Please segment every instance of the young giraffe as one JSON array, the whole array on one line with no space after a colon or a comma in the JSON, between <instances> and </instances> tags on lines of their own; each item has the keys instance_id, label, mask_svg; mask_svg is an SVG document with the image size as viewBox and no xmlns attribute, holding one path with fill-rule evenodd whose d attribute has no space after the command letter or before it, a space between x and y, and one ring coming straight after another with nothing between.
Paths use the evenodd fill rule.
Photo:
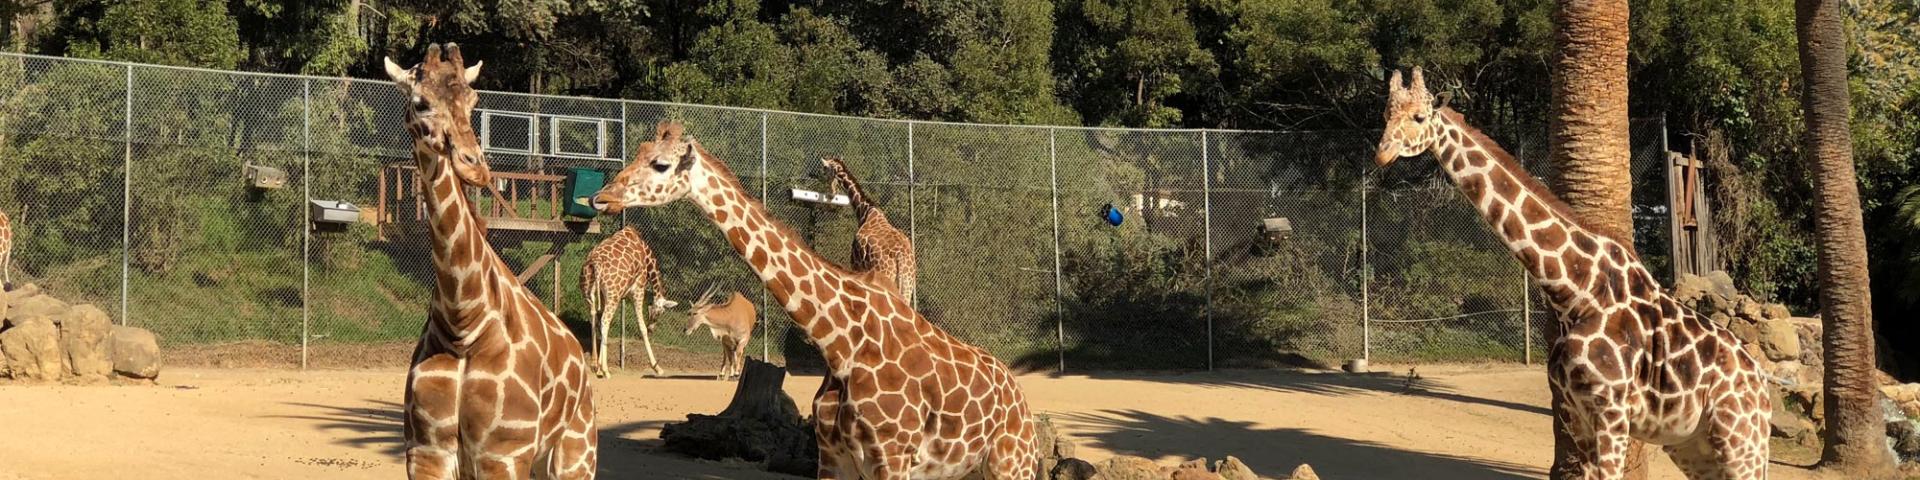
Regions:
<instances>
[{"instance_id":1,"label":"young giraffe","mask_svg":"<svg viewBox=\"0 0 1920 480\"><path fill-rule=\"evenodd\" d=\"M845 271L809 249L790 228L773 217L765 206L748 194L734 173L674 123L661 123L653 140L639 146L639 156L594 197L595 207L610 214L632 206L660 206L686 197L711 219L824 357L830 371L815 399L816 432L820 452L818 477L829 479L945 479L983 470L991 479L1037 479L1038 459L1032 440L1036 430L1023 395L1007 366L982 349L964 343L921 318L894 289L879 284L868 274Z\"/></svg>"},{"instance_id":2,"label":"young giraffe","mask_svg":"<svg viewBox=\"0 0 1920 480\"><path fill-rule=\"evenodd\" d=\"M409 478L528 478L591 479L597 470L597 432L592 394L580 342L536 297L524 289L486 241L486 229L465 192L467 186L490 186L491 174L469 119L478 95L469 85L479 74L481 64L466 67L457 46L447 43L444 54L438 44L429 46L425 62L407 70L386 58L385 71L407 98L406 127L413 137L415 161L424 178L435 276L434 296L407 382L403 420Z\"/></svg>"},{"instance_id":3,"label":"young giraffe","mask_svg":"<svg viewBox=\"0 0 1920 480\"><path fill-rule=\"evenodd\" d=\"M607 355L607 341L610 325L615 322L621 301L631 298L635 306L635 316L641 332L650 367L656 376L665 376L657 361L649 339L652 326L646 320L646 313L642 309L645 291L650 286L655 297L651 310L657 315L678 303L667 300L657 260L650 247L633 226L627 226L601 242L592 249L582 267L581 290L587 299L596 335L593 366L595 375L603 378L609 375Z\"/></svg>"},{"instance_id":4,"label":"young giraffe","mask_svg":"<svg viewBox=\"0 0 1920 480\"><path fill-rule=\"evenodd\" d=\"M837 157L826 157L821 160L824 167L833 176L835 185L847 189L859 223L851 250L850 267L857 271L874 270L882 278L893 281L902 297L913 303L916 284L916 265L914 247L909 237L891 224L886 215L866 193L841 159Z\"/></svg>"},{"instance_id":5,"label":"young giraffe","mask_svg":"<svg viewBox=\"0 0 1920 480\"><path fill-rule=\"evenodd\" d=\"M1587 478L1616 479L1622 477L1629 436L1663 446L1680 469L1693 479L1764 479L1769 458L1771 399L1758 364L1728 330L1707 322L1663 292L1629 245L1581 227L1567 207L1498 145L1465 122L1462 115L1446 107L1436 108L1417 67L1409 87L1402 87L1399 72L1392 74L1385 130L1378 146L1377 164L1383 168L1399 158L1432 151L1447 175L1512 251L1559 315L1562 334L1552 342L1548 361L1550 386L1564 395L1565 407L1555 412L1570 431Z\"/></svg>"},{"instance_id":6,"label":"young giraffe","mask_svg":"<svg viewBox=\"0 0 1920 480\"><path fill-rule=\"evenodd\" d=\"M12 222L4 211L0 211L0 283L4 290L11 290L12 286L11 277L11 263L14 241Z\"/></svg>"}]
</instances>

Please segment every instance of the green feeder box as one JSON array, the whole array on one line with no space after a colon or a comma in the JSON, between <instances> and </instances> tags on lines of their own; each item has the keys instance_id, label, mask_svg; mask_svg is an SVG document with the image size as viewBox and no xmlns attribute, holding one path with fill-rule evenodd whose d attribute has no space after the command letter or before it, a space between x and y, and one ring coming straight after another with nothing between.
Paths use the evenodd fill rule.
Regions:
<instances>
[{"instance_id":1,"label":"green feeder box","mask_svg":"<svg viewBox=\"0 0 1920 480\"><path fill-rule=\"evenodd\" d=\"M592 197L602 189L606 181L604 172L595 169L582 167L569 167L566 174L565 189L568 199L563 213L569 216L587 219L597 216L598 212L591 204Z\"/></svg>"}]
</instances>

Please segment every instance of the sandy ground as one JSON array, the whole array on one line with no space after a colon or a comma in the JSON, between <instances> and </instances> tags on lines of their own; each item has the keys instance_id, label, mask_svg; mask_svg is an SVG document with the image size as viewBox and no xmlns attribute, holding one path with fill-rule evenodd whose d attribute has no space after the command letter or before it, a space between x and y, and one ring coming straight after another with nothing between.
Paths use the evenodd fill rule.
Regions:
<instances>
[{"instance_id":1,"label":"sandy ground","mask_svg":"<svg viewBox=\"0 0 1920 480\"><path fill-rule=\"evenodd\" d=\"M1191 456L1239 456L1259 473L1278 477L1307 462L1328 479L1487 479L1543 477L1551 449L1543 375L1536 367L1420 367L1421 381L1410 383L1403 374L1350 375L1331 373L1264 371L1168 374L1030 375L1020 379L1035 410L1049 414L1080 444L1080 457L1096 462L1115 454L1140 455L1170 463ZM251 478L391 479L401 477L398 407L404 374L398 369L352 370L179 369L167 372L158 386L58 386L0 385L0 479L135 478L158 479ZM658 451L658 428L691 412L714 413L727 404L733 385L703 378L653 379L628 370L601 384L602 478L774 479L745 465L693 460ZM820 379L797 375L785 387L805 408ZM1664 455L1655 455L1653 479L1681 479ZM1772 479L1816 478L1802 469L1775 464Z\"/></svg>"}]
</instances>

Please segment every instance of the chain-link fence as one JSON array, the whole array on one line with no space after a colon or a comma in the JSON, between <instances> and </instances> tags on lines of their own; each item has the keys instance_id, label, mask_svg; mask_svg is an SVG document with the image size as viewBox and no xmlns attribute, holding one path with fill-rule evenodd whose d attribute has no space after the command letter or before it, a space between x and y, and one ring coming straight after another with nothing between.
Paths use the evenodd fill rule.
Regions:
<instances>
[{"instance_id":1,"label":"chain-link fence","mask_svg":"<svg viewBox=\"0 0 1920 480\"><path fill-rule=\"evenodd\" d=\"M1544 347L1537 331L1547 318L1517 265L1451 186L1425 161L1376 172L1368 163L1378 131L1270 132L1000 126L866 119L689 105L483 92L475 120L507 201L482 198L477 205L496 227L489 239L514 270L540 268L525 284L587 340L588 308L578 286L581 263L595 242L624 225L638 228L660 258L668 297L684 303L711 284L758 299L763 319L749 352L792 363L818 362L805 339L706 219L686 203L600 218L589 232L550 229L567 201L558 179L569 167L616 170L659 120L679 119L817 253L844 265L856 226L850 209L789 200L789 189L826 191L818 158L843 156L893 223L914 238L918 256L918 308L929 321L1022 367L1037 369L1204 369L1372 358L1383 361L1521 361ZM68 301L97 303L124 323L153 329L173 361L331 366L403 361L421 327L433 275L398 90L381 81L239 73L14 55L0 56L0 122L0 204L16 221L15 283L34 282ZM1656 268L1667 264L1662 125L1636 121L1634 171L1641 251ZM683 335L684 310L655 316L651 340L664 364L697 371L718 365L720 347L703 332ZM350 201L368 218L342 228L315 228L311 202ZM1544 158L1542 130L1490 129L1518 158ZM616 330L622 363L645 362L628 319ZM245 171L266 166L288 173L282 188L249 187ZM1109 204L1126 217L1115 227L1099 216ZM1261 225L1283 219L1288 230L1272 236ZM615 318L635 317L628 305Z\"/></svg>"}]
</instances>

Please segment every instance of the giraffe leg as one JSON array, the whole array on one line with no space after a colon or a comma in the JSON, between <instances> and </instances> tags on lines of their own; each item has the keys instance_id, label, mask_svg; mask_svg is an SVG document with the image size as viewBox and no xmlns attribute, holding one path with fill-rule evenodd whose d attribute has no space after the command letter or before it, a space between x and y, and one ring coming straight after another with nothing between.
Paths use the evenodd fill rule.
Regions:
<instances>
[{"instance_id":1,"label":"giraffe leg","mask_svg":"<svg viewBox=\"0 0 1920 480\"><path fill-rule=\"evenodd\" d=\"M409 479L454 479L460 466L458 393L461 387L458 375L463 363L452 355L440 354L418 360L409 375L403 418L403 429L406 442L406 463Z\"/></svg>"},{"instance_id":2,"label":"giraffe leg","mask_svg":"<svg viewBox=\"0 0 1920 480\"><path fill-rule=\"evenodd\" d=\"M1771 398L1763 390L1723 396L1713 404L1701 427L1694 437L1683 443L1667 447L1667 452L1689 479L1696 480L1710 479L1745 480L1766 478L1770 451L1769 437L1771 428L1767 418L1771 411ZM1738 397L1748 397L1746 402L1737 401ZM1749 409L1738 408L1744 403Z\"/></svg>"},{"instance_id":3,"label":"giraffe leg","mask_svg":"<svg viewBox=\"0 0 1920 480\"><path fill-rule=\"evenodd\" d=\"M635 317L643 338L643 344L648 357L649 366L656 377L665 377L666 374L659 364L650 340L650 327L645 318L644 306L640 295L634 294L633 299L635 307Z\"/></svg>"},{"instance_id":4,"label":"giraffe leg","mask_svg":"<svg viewBox=\"0 0 1920 480\"><path fill-rule=\"evenodd\" d=\"M841 414L845 391L844 383L828 374L824 379L815 397L814 408L814 421L818 454L817 478L825 480L858 480L862 474L856 470L854 465L841 450L843 441L839 435L842 427Z\"/></svg>"},{"instance_id":5,"label":"giraffe leg","mask_svg":"<svg viewBox=\"0 0 1920 480\"><path fill-rule=\"evenodd\" d=\"M1627 467L1627 454L1630 441L1630 430L1626 418L1627 410L1624 406L1608 405L1597 410L1598 418L1594 419L1596 428L1594 434L1594 462L1590 464L1589 477L1593 477L1594 472L1598 471L1598 478L1613 480L1624 478Z\"/></svg>"},{"instance_id":6,"label":"giraffe leg","mask_svg":"<svg viewBox=\"0 0 1920 480\"><path fill-rule=\"evenodd\" d=\"M608 362L608 351L609 332L611 324L617 320L616 316L618 307L617 299L609 306L599 299L594 299L588 301L594 310L592 314L596 340L595 344L592 369L595 376L599 378L608 378L611 372Z\"/></svg>"},{"instance_id":7,"label":"giraffe leg","mask_svg":"<svg viewBox=\"0 0 1920 480\"><path fill-rule=\"evenodd\" d=\"M1035 446L1030 439L1008 432L1002 432L992 446L986 459L989 480L1019 480L1039 478L1043 472L1039 472L1039 456ZM1014 425L1006 425L1002 428L1010 428Z\"/></svg>"}]
</instances>

